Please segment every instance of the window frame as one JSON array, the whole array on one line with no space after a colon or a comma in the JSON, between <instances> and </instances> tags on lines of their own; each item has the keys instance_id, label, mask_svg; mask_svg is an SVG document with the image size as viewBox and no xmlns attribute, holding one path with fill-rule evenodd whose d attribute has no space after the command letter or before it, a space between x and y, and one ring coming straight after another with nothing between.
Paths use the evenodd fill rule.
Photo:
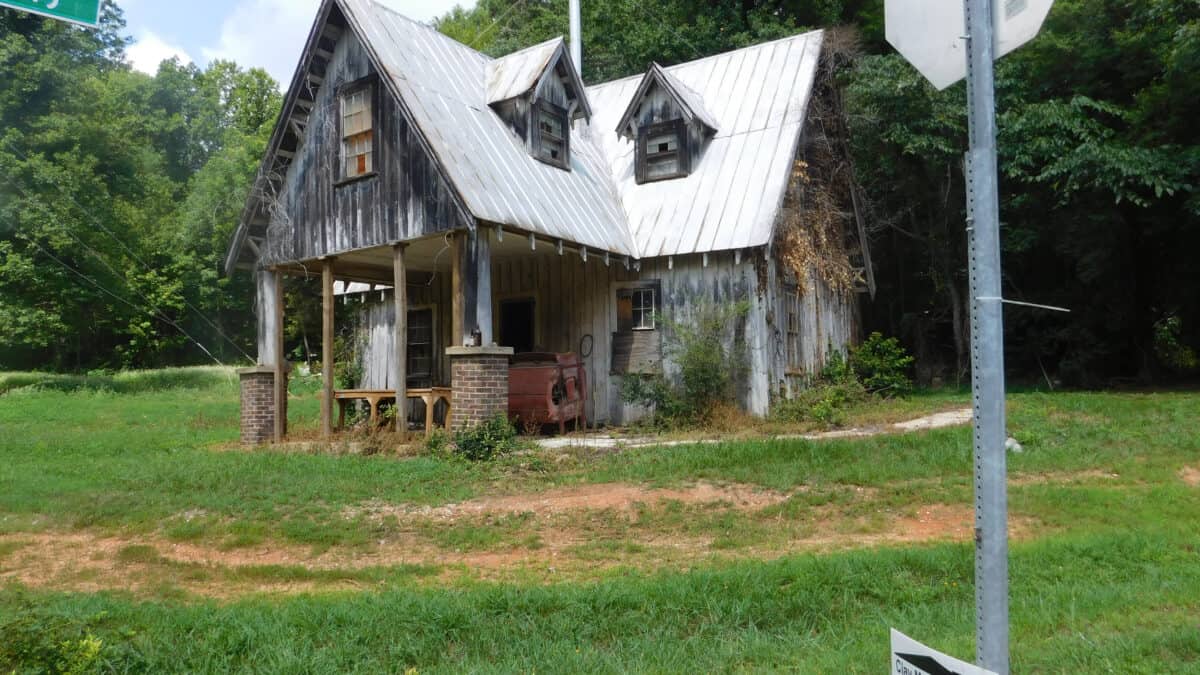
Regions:
<instances>
[{"instance_id":1,"label":"window frame","mask_svg":"<svg viewBox=\"0 0 1200 675\"><path fill-rule=\"evenodd\" d=\"M571 121L568 114L568 110L543 98L538 98L530 108L532 117L530 127L532 156L539 161L564 170L570 170L571 142ZM543 155L543 132L540 125L541 117L544 112L558 118L563 130L563 138L556 140L561 140L563 146L562 157L557 159Z\"/></svg>"},{"instance_id":2,"label":"window frame","mask_svg":"<svg viewBox=\"0 0 1200 675\"><path fill-rule=\"evenodd\" d=\"M690 158L687 123L683 118L670 120L647 125L638 130L636 176L638 184L674 179L690 175ZM651 137L673 132L677 140L677 149L663 153L649 153L648 142ZM674 155L676 160L676 170L672 173L649 177L648 170L651 159L656 159L665 155Z\"/></svg>"},{"instance_id":3,"label":"window frame","mask_svg":"<svg viewBox=\"0 0 1200 675\"><path fill-rule=\"evenodd\" d=\"M339 142L337 153L337 187L377 176L380 164L379 121L379 105L380 99L377 75L368 76L345 84L337 89L337 135ZM348 147L351 137L346 135L345 124L346 115L345 111L347 101L351 96L367 91L366 102L369 107L369 128L354 135L356 137L369 133L370 151L366 154L370 159L370 165L365 172L351 175L347 172L347 163L351 157L348 153Z\"/></svg>"},{"instance_id":4,"label":"window frame","mask_svg":"<svg viewBox=\"0 0 1200 675\"><path fill-rule=\"evenodd\" d=\"M658 329L661 312L661 293L658 284L646 284L644 285L635 285L616 289L615 295L618 311L617 322L618 332L631 332L654 331ZM631 324L628 329L622 329L619 307L621 300L626 297L630 299L631 311ZM639 297L643 297L647 292L650 296L650 305L640 305L636 304ZM648 312L651 326L643 325Z\"/></svg>"},{"instance_id":5,"label":"window frame","mask_svg":"<svg viewBox=\"0 0 1200 675\"><path fill-rule=\"evenodd\" d=\"M802 327L802 306L801 295L798 287L784 287L785 312L785 326L784 326L787 367L789 373L799 371L802 367L802 347L801 343Z\"/></svg>"}]
</instances>

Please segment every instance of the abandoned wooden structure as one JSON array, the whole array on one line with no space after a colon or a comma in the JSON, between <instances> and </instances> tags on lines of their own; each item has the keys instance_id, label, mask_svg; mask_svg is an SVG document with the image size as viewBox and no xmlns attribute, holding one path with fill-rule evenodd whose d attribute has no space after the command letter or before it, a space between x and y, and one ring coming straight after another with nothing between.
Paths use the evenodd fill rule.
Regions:
<instances>
[{"instance_id":1,"label":"abandoned wooden structure","mask_svg":"<svg viewBox=\"0 0 1200 675\"><path fill-rule=\"evenodd\" d=\"M822 50L822 32L812 32L666 68L653 64L644 75L585 87L561 37L495 60L369 0L323 1L227 258L226 273L245 268L258 274L259 369L272 371L275 402L286 392L281 278L290 274L321 278L324 306L322 424L327 435L334 428L333 339L336 282L355 282L365 287L363 391L393 391L404 401L449 385L454 426L466 426L495 411L497 399L478 392L504 383L507 355L515 351L577 351L588 367L588 419L604 423L623 423L632 413L618 397L621 378L675 369L663 339L666 327L690 321L707 306L746 302L750 309L728 335L745 345L749 361L738 402L757 415L820 369L829 350L842 350L855 338L856 289L786 263L778 250L787 194L798 186L806 117ZM278 410L269 437L283 438L286 421Z\"/></svg>"}]
</instances>

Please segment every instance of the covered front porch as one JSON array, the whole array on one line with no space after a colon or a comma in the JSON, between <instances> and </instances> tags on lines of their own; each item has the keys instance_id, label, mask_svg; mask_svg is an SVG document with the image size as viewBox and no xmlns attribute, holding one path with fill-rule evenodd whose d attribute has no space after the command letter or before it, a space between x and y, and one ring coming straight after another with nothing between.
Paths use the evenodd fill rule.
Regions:
<instances>
[{"instance_id":1,"label":"covered front porch","mask_svg":"<svg viewBox=\"0 0 1200 675\"><path fill-rule=\"evenodd\" d=\"M435 428L463 428L507 409L507 382L501 394L499 382L480 388L478 378L499 378L497 370L513 352L541 351L578 353L589 373L607 373L609 341L615 320L608 302L614 286L637 277L636 265L624 258L490 225L259 270L260 370L268 366L274 375L274 400L285 400L287 373L282 331L289 311L284 302L283 281L288 276L319 280L321 292L321 437L332 438L342 426L346 405L365 400L374 424L382 424L383 412L401 398L407 402L397 431L431 433ZM346 389L335 388L335 325L351 311L356 313L366 336L359 363L361 378ZM586 397L589 420L605 419L611 395L606 377L588 377ZM286 439L286 405L272 411L272 426L259 442Z\"/></svg>"}]
</instances>

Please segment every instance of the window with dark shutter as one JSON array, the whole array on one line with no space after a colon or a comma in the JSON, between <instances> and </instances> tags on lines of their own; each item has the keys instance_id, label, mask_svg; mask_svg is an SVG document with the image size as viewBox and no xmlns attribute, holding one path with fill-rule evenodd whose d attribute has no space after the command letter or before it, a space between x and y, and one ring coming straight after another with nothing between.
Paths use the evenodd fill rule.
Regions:
<instances>
[{"instance_id":1,"label":"window with dark shutter","mask_svg":"<svg viewBox=\"0 0 1200 675\"><path fill-rule=\"evenodd\" d=\"M649 125L640 131L638 140L637 179L641 183L687 176L690 170L688 158L687 137L687 127L683 120L675 120L667 122Z\"/></svg>"},{"instance_id":2,"label":"window with dark shutter","mask_svg":"<svg viewBox=\"0 0 1200 675\"><path fill-rule=\"evenodd\" d=\"M548 101L539 99L533 108L534 118L532 146L534 157L542 161L565 169L569 167L570 138L569 133L570 129L567 110Z\"/></svg>"}]
</instances>

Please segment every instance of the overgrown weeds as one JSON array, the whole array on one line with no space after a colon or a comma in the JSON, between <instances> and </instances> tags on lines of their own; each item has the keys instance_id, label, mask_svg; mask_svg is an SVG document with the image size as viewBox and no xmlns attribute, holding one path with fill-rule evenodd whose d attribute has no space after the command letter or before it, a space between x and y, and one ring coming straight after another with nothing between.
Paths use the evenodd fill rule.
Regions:
<instances>
[{"instance_id":1,"label":"overgrown weeds","mask_svg":"<svg viewBox=\"0 0 1200 675\"><path fill-rule=\"evenodd\" d=\"M652 410L652 423L659 427L674 428L709 425L715 412L724 410L730 401L737 400L748 373L748 358L745 340L745 320L749 312L749 302L740 302L727 305L702 303L690 319L667 323L665 354L676 372L637 376L626 376L622 382L622 399L626 402L646 406Z\"/></svg>"}]
</instances>

